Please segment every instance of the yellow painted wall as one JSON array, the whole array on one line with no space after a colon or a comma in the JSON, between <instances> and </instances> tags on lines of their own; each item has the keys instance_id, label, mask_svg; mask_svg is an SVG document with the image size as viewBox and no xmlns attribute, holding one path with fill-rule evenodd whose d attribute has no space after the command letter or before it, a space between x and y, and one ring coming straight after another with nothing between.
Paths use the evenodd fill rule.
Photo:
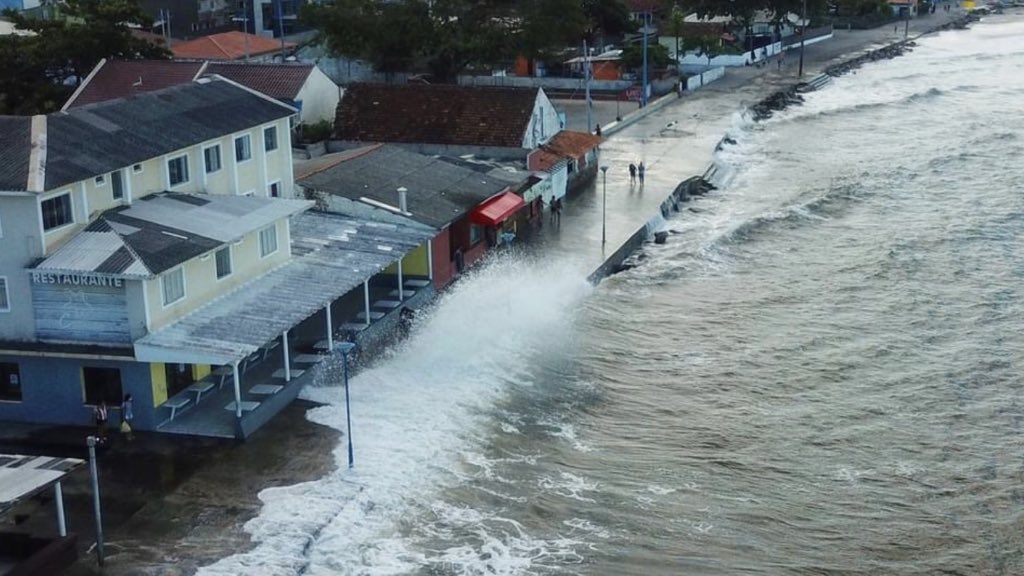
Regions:
<instances>
[{"instance_id":1,"label":"yellow painted wall","mask_svg":"<svg viewBox=\"0 0 1024 576\"><path fill-rule=\"evenodd\" d=\"M259 249L258 230L246 235L240 243L231 245L233 274L220 280L216 279L216 261L212 252L207 259L195 258L185 264L185 298L167 307L163 307L160 277L145 281L145 288L150 309L150 331L154 331L180 318L218 296L234 288L247 281L259 276L287 261L290 256L286 220L282 220L277 223L278 235L278 251L265 258L260 258Z\"/></svg>"},{"instance_id":2,"label":"yellow painted wall","mask_svg":"<svg viewBox=\"0 0 1024 576\"><path fill-rule=\"evenodd\" d=\"M403 258L403 271L404 275L413 276L420 276L425 277L429 276L429 265L426 244L423 244L412 251Z\"/></svg>"},{"instance_id":3,"label":"yellow painted wall","mask_svg":"<svg viewBox=\"0 0 1024 576\"><path fill-rule=\"evenodd\" d=\"M207 364L192 364L193 379L198 382L204 378L211 373L211 366Z\"/></svg>"},{"instance_id":4,"label":"yellow painted wall","mask_svg":"<svg viewBox=\"0 0 1024 576\"><path fill-rule=\"evenodd\" d=\"M151 363L151 381L153 401L154 406L162 405L167 399L167 386L165 365L162 363Z\"/></svg>"}]
</instances>

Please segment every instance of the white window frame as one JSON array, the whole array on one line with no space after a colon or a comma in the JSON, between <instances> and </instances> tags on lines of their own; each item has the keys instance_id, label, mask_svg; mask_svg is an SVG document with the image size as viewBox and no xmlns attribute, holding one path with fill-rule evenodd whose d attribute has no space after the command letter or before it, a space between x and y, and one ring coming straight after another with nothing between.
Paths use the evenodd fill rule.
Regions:
<instances>
[{"instance_id":1,"label":"white window frame","mask_svg":"<svg viewBox=\"0 0 1024 576\"><path fill-rule=\"evenodd\" d=\"M191 172L189 169L189 157L187 153L166 158L165 164L167 172L167 179L168 189L174 189L189 184L191 181ZM184 165L185 179L182 181L176 184L171 181L171 163L182 158L184 161Z\"/></svg>"},{"instance_id":2,"label":"white window frame","mask_svg":"<svg viewBox=\"0 0 1024 576\"><path fill-rule=\"evenodd\" d=\"M140 174L144 172L144 167L142 163L137 163L132 166L132 173L135 174Z\"/></svg>"},{"instance_id":3,"label":"white window frame","mask_svg":"<svg viewBox=\"0 0 1024 576\"><path fill-rule=\"evenodd\" d=\"M102 174L94 177L94 183L96 187L102 187L106 186L108 179L106 178L106 174Z\"/></svg>"},{"instance_id":4,"label":"white window frame","mask_svg":"<svg viewBox=\"0 0 1024 576\"><path fill-rule=\"evenodd\" d=\"M223 159L220 142L215 144L202 147L203 157L203 166L205 174L214 174L221 171L223 168ZM218 167L214 170L209 170L206 155L207 150L213 149L217 148Z\"/></svg>"},{"instance_id":5,"label":"white window frame","mask_svg":"<svg viewBox=\"0 0 1024 576\"><path fill-rule=\"evenodd\" d=\"M263 259L275 254L279 250L279 246L277 228L276 224L273 224L264 228L259 231L258 240L260 258ZM266 232L272 230L273 236L273 249L266 252L264 250L264 235Z\"/></svg>"},{"instance_id":6,"label":"white window frame","mask_svg":"<svg viewBox=\"0 0 1024 576\"><path fill-rule=\"evenodd\" d=\"M283 188L281 180L276 180L268 183L266 189L266 193L267 197L273 197L271 193L271 187L276 184L278 187L278 198L283 198Z\"/></svg>"},{"instance_id":7,"label":"white window frame","mask_svg":"<svg viewBox=\"0 0 1024 576\"><path fill-rule=\"evenodd\" d=\"M186 276L184 266L179 266L160 275L160 281L161 301L164 309L170 307L186 299L187 295ZM167 295L165 285L166 280L173 274L180 274L181 276L181 296L171 301L167 302Z\"/></svg>"},{"instance_id":8,"label":"white window frame","mask_svg":"<svg viewBox=\"0 0 1024 576\"><path fill-rule=\"evenodd\" d=\"M214 251L213 258L214 261L215 275L218 282L234 275L233 252L230 244ZM217 257L218 253L226 251L228 255L228 271L225 275L221 276L219 272Z\"/></svg>"},{"instance_id":9,"label":"white window frame","mask_svg":"<svg viewBox=\"0 0 1024 576\"><path fill-rule=\"evenodd\" d=\"M276 125L271 125L263 128L262 133L264 148L264 152L267 153L275 151L280 148L279 136L279 132ZM267 131L273 131L274 148L267 148Z\"/></svg>"},{"instance_id":10,"label":"white window frame","mask_svg":"<svg viewBox=\"0 0 1024 576\"><path fill-rule=\"evenodd\" d=\"M12 311L12 309L9 284L7 276L0 276L0 292L3 296L3 301L6 302L6 306L0 306L0 313L8 313Z\"/></svg>"},{"instance_id":11,"label":"white window frame","mask_svg":"<svg viewBox=\"0 0 1024 576\"><path fill-rule=\"evenodd\" d=\"M75 201L71 190L66 190L44 199L40 199L39 205L40 213L40 220L42 228L45 234L47 234L75 225ZM45 224L45 220L43 217L43 203L60 197L61 196L68 196L71 208L70 211L71 220L68 222L46 230Z\"/></svg>"},{"instance_id":12,"label":"white window frame","mask_svg":"<svg viewBox=\"0 0 1024 576\"><path fill-rule=\"evenodd\" d=\"M242 164L253 160L252 141L251 134L246 133L235 137L232 140L234 157L236 164ZM248 157L243 159L239 159L237 146L238 140L247 140L248 143L246 147L248 152Z\"/></svg>"}]
</instances>

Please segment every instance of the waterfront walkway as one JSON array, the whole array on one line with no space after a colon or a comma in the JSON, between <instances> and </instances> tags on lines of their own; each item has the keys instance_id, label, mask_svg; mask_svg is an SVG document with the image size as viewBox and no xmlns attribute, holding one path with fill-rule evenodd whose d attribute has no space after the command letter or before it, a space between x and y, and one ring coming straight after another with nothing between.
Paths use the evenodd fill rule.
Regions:
<instances>
[{"instance_id":1,"label":"waterfront walkway","mask_svg":"<svg viewBox=\"0 0 1024 576\"><path fill-rule=\"evenodd\" d=\"M752 104L775 92L799 83L797 49L786 53L784 66L780 71L774 58L764 67L729 68L724 78L683 97L667 96L672 102L660 107L652 101L651 111L620 128L612 127L612 133L601 146L600 164L607 167L607 242L602 248L602 176L599 171L594 181L566 201L560 226L553 226L546 217L542 229L535 235L537 248L530 247L542 257L558 256L587 276L596 269L650 219L658 213L661 204L680 182L692 176L701 176L712 163L716 145L737 123L740 113ZM852 59L864 53L905 39L901 23L896 34L891 24L870 30L836 30L832 39L805 46L804 80L809 80L822 72L828 65ZM962 16L962 11L955 10L947 15L940 6L936 13L911 20L908 37L914 38ZM628 164L644 162L647 170L644 187L629 184ZM567 106L571 123L577 114L586 114L584 106L573 104ZM614 117L614 103L601 103L603 109ZM564 108L564 101L555 105Z\"/></svg>"}]
</instances>

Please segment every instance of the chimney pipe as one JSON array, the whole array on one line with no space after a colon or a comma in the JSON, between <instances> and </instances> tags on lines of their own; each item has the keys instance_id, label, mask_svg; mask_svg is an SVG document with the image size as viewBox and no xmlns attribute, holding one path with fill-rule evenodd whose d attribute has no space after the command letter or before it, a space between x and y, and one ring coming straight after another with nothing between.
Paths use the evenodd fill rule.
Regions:
<instances>
[{"instance_id":1,"label":"chimney pipe","mask_svg":"<svg viewBox=\"0 0 1024 576\"><path fill-rule=\"evenodd\" d=\"M400 211L404 213L408 212L407 207L407 188L403 187L398 187L397 191L399 195L399 207Z\"/></svg>"}]
</instances>

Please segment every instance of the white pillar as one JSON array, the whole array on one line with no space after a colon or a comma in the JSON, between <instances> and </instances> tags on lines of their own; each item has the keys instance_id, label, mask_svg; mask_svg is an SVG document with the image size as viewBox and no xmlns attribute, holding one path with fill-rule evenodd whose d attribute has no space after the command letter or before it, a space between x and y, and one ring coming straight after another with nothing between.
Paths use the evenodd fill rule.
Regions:
<instances>
[{"instance_id":1,"label":"white pillar","mask_svg":"<svg viewBox=\"0 0 1024 576\"><path fill-rule=\"evenodd\" d=\"M232 365L233 384L235 401L236 409L235 407L236 418L240 420L242 416L242 414L240 384L240 378L238 366L238 361L234 361Z\"/></svg>"},{"instance_id":2,"label":"white pillar","mask_svg":"<svg viewBox=\"0 0 1024 576\"><path fill-rule=\"evenodd\" d=\"M398 289L399 301L404 301L403 275L403 265L401 257L397 262L398 278Z\"/></svg>"},{"instance_id":3,"label":"white pillar","mask_svg":"<svg viewBox=\"0 0 1024 576\"><path fill-rule=\"evenodd\" d=\"M433 269L432 248L432 240L427 240L427 254L428 274L428 278L432 281L434 277Z\"/></svg>"},{"instance_id":4,"label":"white pillar","mask_svg":"<svg viewBox=\"0 0 1024 576\"><path fill-rule=\"evenodd\" d=\"M366 326L369 326L371 322L370 311L370 295L368 283L368 280L364 282L364 306L365 320Z\"/></svg>"},{"instance_id":5,"label":"white pillar","mask_svg":"<svg viewBox=\"0 0 1024 576\"><path fill-rule=\"evenodd\" d=\"M326 318L327 341L328 343L328 352L333 351L334 344L333 339L333 331L332 320L331 303L328 303L325 308Z\"/></svg>"},{"instance_id":6,"label":"white pillar","mask_svg":"<svg viewBox=\"0 0 1024 576\"><path fill-rule=\"evenodd\" d=\"M55 503L57 510L57 516L59 535L63 537L67 536L67 531L65 517L65 513L61 482L59 481L54 485L55 499Z\"/></svg>"},{"instance_id":7,"label":"white pillar","mask_svg":"<svg viewBox=\"0 0 1024 576\"><path fill-rule=\"evenodd\" d=\"M290 370L290 353L288 339L288 332L287 330L282 333L282 342L284 366L285 380L286 382L290 382L291 373Z\"/></svg>"}]
</instances>

